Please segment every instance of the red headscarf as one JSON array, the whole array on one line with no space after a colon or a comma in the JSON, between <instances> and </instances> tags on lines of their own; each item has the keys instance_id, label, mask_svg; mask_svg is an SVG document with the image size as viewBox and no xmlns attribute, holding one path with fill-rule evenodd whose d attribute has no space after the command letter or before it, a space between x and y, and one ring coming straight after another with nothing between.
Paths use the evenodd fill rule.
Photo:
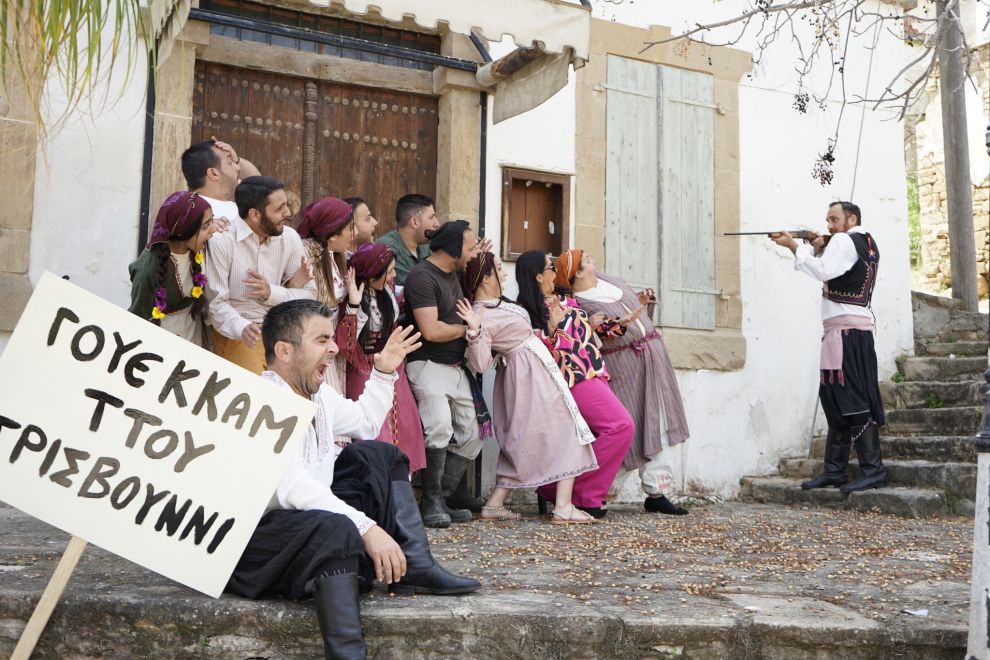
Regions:
<instances>
[{"instance_id":1,"label":"red headscarf","mask_svg":"<svg viewBox=\"0 0 990 660\"><path fill-rule=\"evenodd\" d=\"M325 197L312 202L301 211L301 220L296 230L302 238L315 238L338 233L353 218L353 207L342 200L334 197Z\"/></svg>"},{"instance_id":2,"label":"red headscarf","mask_svg":"<svg viewBox=\"0 0 990 660\"><path fill-rule=\"evenodd\" d=\"M371 280L380 276L395 257L387 246L379 243L368 243L359 246L348 261L348 266L354 269L356 277L360 280Z\"/></svg>"},{"instance_id":3,"label":"red headscarf","mask_svg":"<svg viewBox=\"0 0 990 660\"><path fill-rule=\"evenodd\" d=\"M575 248L564 252L557 258L555 263L556 269L555 283L560 287L570 290L572 281L580 268L583 253L583 249Z\"/></svg>"},{"instance_id":4,"label":"red headscarf","mask_svg":"<svg viewBox=\"0 0 990 660\"><path fill-rule=\"evenodd\" d=\"M465 296L469 301L474 302L475 294L483 279L495 270L495 255L490 252L484 252L471 259L466 265L461 277L461 287Z\"/></svg>"},{"instance_id":5,"label":"red headscarf","mask_svg":"<svg viewBox=\"0 0 990 660\"><path fill-rule=\"evenodd\" d=\"M147 246L149 248L158 243L166 243L174 237L183 235L200 220L206 210L211 209L210 204L196 192L180 191L172 194L163 202L156 216L155 220Z\"/></svg>"}]
</instances>

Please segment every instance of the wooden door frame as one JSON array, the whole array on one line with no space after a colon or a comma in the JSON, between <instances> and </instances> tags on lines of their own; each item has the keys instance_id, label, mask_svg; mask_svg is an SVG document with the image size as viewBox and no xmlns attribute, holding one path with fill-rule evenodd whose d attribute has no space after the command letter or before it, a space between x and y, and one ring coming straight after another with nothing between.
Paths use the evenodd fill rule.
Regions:
<instances>
[{"instance_id":1,"label":"wooden door frame","mask_svg":"<svg viewBox=\"0 0 990 660\"><path fill-rule=\"evenodd\" d=\"M557 184L562 186L562 199L560 227L560 241L562 249L568 249L570 245L570 211L571 175L554 173L515 167L502 166L502 185L501 256L504 261L516 261L521 253L514 253L510 251L510 236L509 232L512 182L516 179L527 179L544 183Z\"/></svg>"}]
</instances>

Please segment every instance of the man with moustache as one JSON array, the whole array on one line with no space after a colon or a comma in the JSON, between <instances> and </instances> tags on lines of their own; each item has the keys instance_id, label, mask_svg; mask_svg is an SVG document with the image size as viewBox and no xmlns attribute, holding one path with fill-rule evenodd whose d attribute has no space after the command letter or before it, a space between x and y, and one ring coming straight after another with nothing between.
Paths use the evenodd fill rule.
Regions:
<instances>
[{"instance_id":1,"label":"man with moustache","mask_svg":"<svg viewBox=\"0 0 990 660\"><path fill-rule=\"evenodd\" d=\"M285 301L316 297L316 288L300 237L294 229L285 224L292 217L283 183L270 177L255 176L243 179L234 192L239 215L231 220L231 230L214 236L209 243L205 267L215 353L257 374L265 370L265 355L261 340L261 323L269 309Z\"/></svg>"},{"instance_id":2,"label":"man with moustache","mask_svg":"<svg viewBox=\"0 0 990 660\"><path fill-rule=\"evenodd\" d=\"M878 384L877 361L874 344L875 320L871 305L879 265L879 251L873 236L862 228L862 215L858 205L847 201L837 201L829 205L826 218L829 234L800 245L788 232L770 234L773 241L795 253L795 269L823 283L821 311L824 331L821 348L819 397L828 425L823 474L800 485L804 489L835 487L846 493L887 486L887 475L882 460L878 427L885 425L885 414ZM860 477L849 483L847 468L852 446L856 451L860 468Z\"/></svg>"},{"instance_id":3,"label":"man with moustache","mask_svg":"<svg viewBox=\"0 0 990 660\"><path fill-rule=\"evenodd\" d=\"M376 437L392 405L396 371L406 354L420 345L411 328L396 328L374 360L374 368L359 399L350 401L324 383L324 376L338 350L333 338L332 310L315 300L293 300L272 308L264 319L262 334L269 369L261 377L317 404L316 417L296 451L227 585L227 591L255 599L279 596L296 600L312 596L327 659L365 660L367 651L359 614L359 593L371 590L374 580L385 583L392 594L460 595L480 589L479 581L450 573L434 560L408 476L409 464L402 452L390 443L371 441L353 443L342 449L334 443L334 436Z\"/></svg>"}]
</instances>

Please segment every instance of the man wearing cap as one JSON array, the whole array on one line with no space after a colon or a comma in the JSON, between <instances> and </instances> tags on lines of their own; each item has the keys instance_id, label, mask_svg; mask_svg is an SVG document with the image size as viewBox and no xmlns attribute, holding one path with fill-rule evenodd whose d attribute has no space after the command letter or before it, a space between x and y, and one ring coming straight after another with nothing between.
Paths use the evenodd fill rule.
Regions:
<instances>
[{"instance_id":1,"label":"man wearing cap","mask_svg":"<svg viewBox=\"0 0 990 660\"><path fill-rule=\"evenodd\" d=\"M399 199L396 205L396 228L382 236L376 241L389 247L396 256L396 267L395 284L398 293L402 293L398 288L404 286L406 279L412 268L430 255L428 232L436 231L439 227L434 200L427 196L418 194L408 194Z\"/></svg>"},{"instance_id":2,"label":"man wearing cap","mask_svg":"<svg viewBox=\"0 0 990 660\"><path fill-rule=\"evenodd\" d=\"M255 176L244 179L234 191L239 214L231 220L231 230L211 237L205 265L215 353L257 374L265 370L265 355L261 340L261 323L268 309L288 300L307 298L315 299L316 290L300 237L295 230L285 225L291 216L283 183L268 177Z\"/></svg>"},{"instance_id":3,"label":"man wearing cap","mask_svg":"<svg viewBox=\"0 0 990 660\"><path fill-rule=\"evenodd\" d=\"M426 449L426 467L422 474L422 493L420 508L427 527L447 527L452 522L469 522L473 518L469 510L448 508L444 498L461 488L467 467L481 451L482 443L479 432L476 402L480 397L476 381L463 367L469 330L458 314L456 304L463 296L459 281L459 272L480 250L481 246L467 221L457 220L446 223L430 236L429 246L432 253L414 266L405 281L405 305L416 329L422 336L422 346L407 357L407 374L423 421Z\"/></svg>"}]
</instances>

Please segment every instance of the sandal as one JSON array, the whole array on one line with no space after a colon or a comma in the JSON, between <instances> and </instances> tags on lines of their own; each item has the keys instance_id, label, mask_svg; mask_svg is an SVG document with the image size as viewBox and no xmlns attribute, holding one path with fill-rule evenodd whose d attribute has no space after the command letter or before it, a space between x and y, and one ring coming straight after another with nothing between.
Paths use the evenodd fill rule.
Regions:
<instances>
[{"instance_id":1,"label":"sandal","mask_svg":"<svg viewBox=\"0 0 990 660\"><path fill-rule=\"evenodd\" d=\"M571 505L569 515L560 514L555 508L552 512L550 523L552 524L564 525L571 524L591 524L596 522L593 517Z\"/></svg>"},{"instance_id":2,"label":"sandal","mask_svg":"<svg viewBox=\"0 0 990 660\"><path fill-rule=\"evenodd\" d=\"M500 522L503 521L513 521L521 519L521 514L510 510L503 505L498 507L482 506L479 516L479 520Z\"/></svg>"}]
</instances>

